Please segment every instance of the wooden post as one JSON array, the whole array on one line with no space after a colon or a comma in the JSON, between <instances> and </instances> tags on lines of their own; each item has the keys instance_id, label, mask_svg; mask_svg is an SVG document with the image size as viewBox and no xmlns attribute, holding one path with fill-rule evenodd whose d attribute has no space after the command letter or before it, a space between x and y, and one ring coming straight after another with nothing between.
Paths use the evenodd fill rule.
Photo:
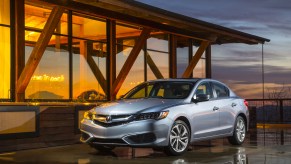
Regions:
<instances>
[{"instance_id":1,"label":"wooden post","mask_svg":"<svg viewBox=\"0 0 291 164\"><path fill-rule=\"evenodd\" d=\"M116 97L115 96L113 93L113 89L112 87L115 81L116 77L116 53L117 55L116 48L116 22L112 20L107 20L107 56L106 60L107 76L107 96L109 101L111 100L115 100Z\"/></svg>"},{"instance_id":2,"label":"wooden post","mask_svg":"<svg viewBox=\"0 0 291 164\"><path fill-rule=\"evenodd\" d=\"M134 63L137 58L137 57L144 45L146 41L150 34L150 32L151 30L147 28L144 28L141 33L137 41L129 55L122 68L119 74L114 83L113 88L112 96L116 96L116 95L121 87L125 79L128 74Z\"/></svg>"},{"instance_id":3,"label":"wooden post","mask_svg":"<svg viewBox=\"0 0 291 164\"><path fill-rule=\"evenodd\" d=\"M64 9L58 6L55 6L52 11L45 25L43 30L38 39L34 48L31 53L26 65L23 70L17 82L16 93L17 91L17 98L24 98L20 95L23 95L32 76L38 65L49 42L51 37L59 22L64 11ZM17 99L17 101L24 101L21 99Z\"/></svg>"},{"instance_id":4,"label":"wooden post","mask_svg":"<svg viewBox=\"0 0 291 164\"><path fill-rule=\"evenodd\" d=\"M193 70L197 64L201 57L203 53L209 44L211 42L207 41L202 41L201 45L200 46L191 60L188 66L182 76L182 78L189 78L193 71Z\"/></svg>"},{"instance_id":5,"label":"wooden post","mask_svg":"<svg viewBox=\"0 0 291 164\"><path fill-rule=\"evenodd\" d=\"M206 50L205 52L206 54L205 53L206 59L206 71L205 69L206 73L206 78L211 78L212 76L212 72L211 59L211 55L212 57L211 52L211 45L209 45Z\"/></svg>"},{"instance_id":6,"label":"wooden post","mask_svg":"<svg viewBox=\"0 0 291 164\"><path fill-rule=\"evenodd\" d=\"M15 50L15 84L14 84L17 88L17 82L25 66L25 26L24 7L24 0L16 0L18 1L14 1L15 5ZM24 93L18 94L16 90L16 88L14 92L16 102L17 101L22 101L26 98L25 97Z\"/></svg>"},{"instance_id":7,"label":"wooden post","mask_svg":"<svg viewBox=\"0 0 291 164\"><path fill-rule=\"evenodd\" d=\"M169 77L172 78L177 78L177 40L175 35L170 34L169 37L170 35L169 44Z\"/></svg>"}]
</instances>

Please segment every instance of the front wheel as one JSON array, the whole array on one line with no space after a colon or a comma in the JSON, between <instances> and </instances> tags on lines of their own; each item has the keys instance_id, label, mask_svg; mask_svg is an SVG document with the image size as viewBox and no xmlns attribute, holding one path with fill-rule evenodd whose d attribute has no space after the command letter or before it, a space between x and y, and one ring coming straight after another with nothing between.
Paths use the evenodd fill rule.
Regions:
<instances>
[{"instance_id":1,"label":"front wheel","mask_svg":"<svg viewBox=\"0 0 291 164\"><path fill-rule=\"evenodd\" d=\"M180 120L176 120L173 125L171 129L169 139L169 143L167 147L165 147L165 152L166 154L175 156L182 155L188 148L190 140L190 132L189 128L186 123Z\"/></svg>"},{"instance_id":2,"label":"front wheel","mask_svg":"<svg viewBox=\"0 0 291 164\"><path fill-rule=\"evenodd\" d=\"M229 143L233 144L234 145L240 145L244 142L246 133L246 127L245 120L240 116L238 116L236 120L235 126L234 129L233 135L229 137L228 138Z\"/></svg>"}]
</instances>

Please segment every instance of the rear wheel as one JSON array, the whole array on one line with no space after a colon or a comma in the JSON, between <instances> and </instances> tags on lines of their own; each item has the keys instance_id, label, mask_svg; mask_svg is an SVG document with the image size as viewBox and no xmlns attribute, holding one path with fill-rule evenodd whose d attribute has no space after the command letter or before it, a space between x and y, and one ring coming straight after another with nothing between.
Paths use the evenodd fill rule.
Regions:
<instances>
[{"instance_id":1,"label":"rear wheel","mask_svg":"<svg viewBox=\"0 0 291 164\"><path fill-rule=\"evenodd\" d=\"M183 154L188 148L190 140L190 132L189 128L186 123L180 120L176 120L173 125L171 129L169 139L169 143L167 147L165 147L165 153L169 155L177 156Z\"/></svg>"},{"instance_id":2,"label":"rear wheel","mask_svg":"<svg viewBox=\"0 0 291 164\"><path fill-rule=\"evenodd\" d=\"M246 133L246 125L244 119L240 116L238 116L236 120L235 126L234 129L233 135L229 137L228 138L229 143L233 144L234 145L240 145L244 142Z\"/></svg>"}]
</instances>

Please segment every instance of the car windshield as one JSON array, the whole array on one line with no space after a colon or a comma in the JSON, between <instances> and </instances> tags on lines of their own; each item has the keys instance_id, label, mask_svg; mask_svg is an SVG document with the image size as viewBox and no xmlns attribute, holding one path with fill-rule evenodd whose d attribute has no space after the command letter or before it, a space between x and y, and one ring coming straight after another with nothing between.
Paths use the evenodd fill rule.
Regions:
<instances>
[{"instance_id":1,"label":"car windshield","mask_svg":"<svg viewBox=\"0 0 291 164\"><path fill-rule=\"evenodd\" d=\"M193 83L189 82L172 82L166 81L168 82L159 82L145 83L138 86L134 88L124 96L124 99L129 99L148 98L153 98L172 99L183 99L189 96L190 93L193 87Z\"/></svg>"}]
</instances>

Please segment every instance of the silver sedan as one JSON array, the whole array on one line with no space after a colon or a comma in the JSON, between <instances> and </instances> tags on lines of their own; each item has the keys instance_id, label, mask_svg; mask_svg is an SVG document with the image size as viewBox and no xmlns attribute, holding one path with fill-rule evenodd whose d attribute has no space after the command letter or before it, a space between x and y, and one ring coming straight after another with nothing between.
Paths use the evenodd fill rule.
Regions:
<instances>
[{"instance_id":1,"label":"silver sedan","mask_svg":"<svg viewBox=\"0 0 291 164\"><path fill-rule=\"evenodd\" d=\"M190 143L197 141L215 139L215 138L228 137L229 142L235 145L239 145L244 142L249 120L248 103L239 97L228 87L224 84L218 81L210 79L164 79L145 82L137 86L130 91L120 100L105 103L92 109L84 114L84 118L81 122L81 128L82 135L80 140L99 150L105 151L110 150L117 146L145 147L162 148L168 155L181 155L186 151Z\"/></svg>"}]
</instances>

